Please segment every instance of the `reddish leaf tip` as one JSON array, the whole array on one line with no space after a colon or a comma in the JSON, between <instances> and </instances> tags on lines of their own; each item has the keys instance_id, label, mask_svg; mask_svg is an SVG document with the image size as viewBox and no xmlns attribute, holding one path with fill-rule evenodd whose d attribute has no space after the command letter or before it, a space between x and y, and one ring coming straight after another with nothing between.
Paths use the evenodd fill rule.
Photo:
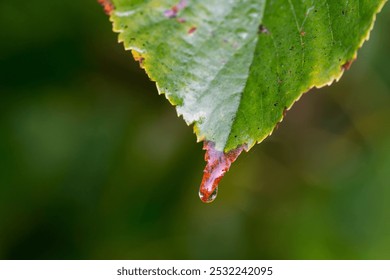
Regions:
<instances>
[{"instance_id":1,"label":"reddish leaf tip","mask_svg":"<svg viewBox=\"0 0 390 280\"><path fill-rule=\"evenodd\" d=\"M205 159L207 163L204 172L203 177L199 191L200 197L202 201L206 203L210 202L215 199L216 194L216 190L218 186L219 181L223 178L224 174L228 171L231 165L237 158L244 149L246 145L242 145L226 153L215 149L215 144L210 141L205 141L204 144L203 149L206 150Z\"/></svg>"}]
</instances>

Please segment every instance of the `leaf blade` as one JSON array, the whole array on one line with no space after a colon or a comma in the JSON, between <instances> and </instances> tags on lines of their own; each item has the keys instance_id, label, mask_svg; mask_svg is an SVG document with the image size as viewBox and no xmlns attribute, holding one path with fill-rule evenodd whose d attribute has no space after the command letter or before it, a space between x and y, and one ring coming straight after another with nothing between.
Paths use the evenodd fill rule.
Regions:
<instances>
[{"instance_id":1,"label":"leaf blade","mask_svg":"<svg viewBox=\"0 0 390 280\"><path fill-rule=\"evenodd\" d=\"M360 1L356 0L230 0L222 3L218 0L146 0L99 0L111 9L110 15L114 31L119 32L119 39L146 71L151 80L155 81L160 94L164 94L188 125L192 124L198 141L204 141L207 164L201 186L201 201L208 201L213 195L219 181L243 149L248 150L271 134L286 112L304 93L315 87L319 88L338 80L356 57L357 51L368 38L376 17L387 0Z\"/></svg>"},{"instance_id":2,"label":"leaf blade","mask_svg":"<svg viewBox=\"0 0 390 280\"><path fill-rule=\"evenodd\" d=\"M215 143L215 149L227 152L243 144L248 145L248 149L268 136L283 118L283 114L305 92L314 87L320 87L340 78L343 72L342 65L355 58L357 50L368 35L374 21L375 15L379 12L385 1L333 1L329 0L313 1L280 0L266 1L257 0L247 1L227 1L222 4L218 1L156 1L112 0L116 10L110 15L114 25L114 30L120 33L119 40L123 42L126 49L131 49L136 59L142 57L142 64L152 81L156 81L159 92L164 93L188 125L193 124L198 141L207 140ZM268 32L259 32L259 24Z\"/></svg>"}]
</instances>

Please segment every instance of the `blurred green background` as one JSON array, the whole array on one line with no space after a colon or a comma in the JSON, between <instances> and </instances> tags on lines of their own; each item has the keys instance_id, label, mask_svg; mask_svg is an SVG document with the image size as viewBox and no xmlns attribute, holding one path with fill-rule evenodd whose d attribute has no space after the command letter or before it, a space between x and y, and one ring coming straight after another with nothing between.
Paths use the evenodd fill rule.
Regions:
<instances>
[{"instance_id":1,"label":"blurred green background","mask_svg":"<svg viewBox=\"0 0 390 280\"><path fill-rule=\"evenodd\" d=\"M210 205L201 204L197 193L205 163L201 143L195 143L195 136L163 96L159 96L154 85L118 42L107 17L95 1L37 1L15 0L0 2L0 93L0 259L293 259L390 259L390 35L390 5L386 6L379 16L370 40L359 53L357 60L339 83L304 95L272 136L240 157L222 181L218 198Z\"/></svg>"}]
</instances>

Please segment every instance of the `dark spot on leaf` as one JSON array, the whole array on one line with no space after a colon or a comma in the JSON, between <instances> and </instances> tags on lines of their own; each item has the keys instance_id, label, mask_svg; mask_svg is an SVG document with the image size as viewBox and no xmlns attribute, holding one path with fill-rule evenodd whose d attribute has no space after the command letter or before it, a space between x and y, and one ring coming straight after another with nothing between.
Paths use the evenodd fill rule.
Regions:
<instances>
[{"instance_id":1,"label":"dark spot on leaf","mask_svg":"<svg viewBox=\"0 0 390 280\"><path fill-rule=\"evenodd\" d=\"M269 32L268 30L264 25L260 24L258 28L258 34L268 34Z\"/></svg>"},{"instance_id":2,"label":"dark spot on leaf","mask_svg":"<svg viewBox=\"0 0 390 280\"><path fill-rule=\"evenodd\" d=\"M181 0L178 4L173 6L168 10L164 11L164 16L168 17L169 18L175 18L180 11L184 9L187 5L187 1L185 0Z\"/></svg>"},{"instance_id":3,"label":"dark spot on leaf","mask_svg":"<svg viewBox=\"0 0 390 280\"><path fill-rule=\"evenodd\" d=\"M354 60L355 59L347 61L340 67L344 70L349 70Z\"/></svg>"},{"instance_id":4,"label":"dark spot on leaf","mask_svg":"<svg viewBox=\"0 0 390 280\"><path fill-rule=\"evenodd\" d=\"M112 0L98 0L98 3L102 6L104 10L107 15L110 15L113 10L115 9L114 4L110 1Z\"/></svg>"},{"instance_id":5,"label":"dark spot on leaf","mask_svg":"<svg viewBox=\"0 0 390 280\"><path fill-rule=\"evenodd\" d=\"M165 16L169 18L173 18L177 16L177 12L178 12L177 6L174 6L170 9L165 11L164 14Z\"/></svg>"},{"instance_id":6,"label":"dark spot on leaf","mask_svg":"<svg viewBox=\"0 0 390 280\"><path fill-rule=\"evenodd\" d=\"M141 68L144 68L144 64L145 58L141 56L137 57L134 57L135 60L138 61Z\"/></svg>"},{"instance_id":7,"label":"dark spot on leaf","mask_svg":"<svg viewBox=\"0 0 390 280\"><path fill-rule=\"evenodd\" d=\"M286 115L288 110L286 106L283 111L283 115L282 113L283 117L284 119Z\"/></svg>"},{"instance_id":8,"label":"dark spot on leaf","mask_svg":"<svg viewBox=\"0 0 390 280\"><path fill-rule=\"evenodd\" d=\"M286 115L288 110L287 111L287 107L285 107L282 114L282 118L275 126L275 130L279 128L280 123L282 122Z\"/></svg>"},{"instance_id":9,"label":"dark spot on leaf","mask_svg":"<svg viewBox=\"0 0 390 280\"><path fill-rule=\"evenodd\" d=\"M305 31L301 30L303 31L300 31L300 35L303 36L307 35L306 34Z\"/></svg>"},{"instance_id":10,"label":"dark spot on leaf","mask_svg":"<svg viewBox=\"0 0 390 280\"><path fill-rule=\"evenodd\" d=\"M193 26L188 30L188 34L191 34L195 32L197 28L194 26Z\"/></svg>"}]
</instances>

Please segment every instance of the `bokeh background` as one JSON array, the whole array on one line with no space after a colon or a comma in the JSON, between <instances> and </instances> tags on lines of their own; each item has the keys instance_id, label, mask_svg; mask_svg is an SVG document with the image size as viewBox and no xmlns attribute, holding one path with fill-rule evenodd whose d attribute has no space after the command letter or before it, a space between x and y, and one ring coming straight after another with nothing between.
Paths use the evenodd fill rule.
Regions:
<instances>
[{"instance_id":1,"label":"bokeh background","mask_svg":"<svg viewBox=\"0 0 390 280\"><path fill-rule=\"evenodd\" d=\"M386 6L379 16L370 40L359 53L357 60L338 84L305 94L272 136L240 157L222 181L218 198L210 205L201 204L197 193L205 163L201 143L196 143L195 136L163 96L159 96L154 85L118 42L107 17L95 1L38 1L15 0L0 2L0 259L286 259L390 259L390 245L390 5Z\"/></svg>"}]
</instances>

